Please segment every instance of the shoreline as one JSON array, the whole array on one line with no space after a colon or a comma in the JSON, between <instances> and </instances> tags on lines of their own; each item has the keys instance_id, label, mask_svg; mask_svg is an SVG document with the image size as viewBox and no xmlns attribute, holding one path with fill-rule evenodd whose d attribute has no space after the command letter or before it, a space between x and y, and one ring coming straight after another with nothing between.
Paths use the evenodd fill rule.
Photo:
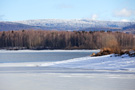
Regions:
<instances>
[{"instance_id":1,"label":"shoreline","mask_svg":"<svg viewBox=\"0 0 135 90\"><path fill-rule=\"evenodd\" d=\"M80 49L82 50L77 49L71 50L57 49L52 50L48 49L42 50L33 50L29 49L21 50L12 50L0 49L0 53L9 52L9 53L12 52L80 52L78 51L85 52L99 52L101 50L97 49L90 50L86 49L88 50L84 49Z\"/></svg>"},{"instance_id":2,"label":"shoreline","mask_svg":"<svg viewBox=\"0 0 135 90\"><path fill-rule=\"evenodd\" d=\"M28 48L30 49L21 47L18 48L14 47L16 48L12 47L13 48L8 47L10 48L0 48L0 50L97 50L95 47L95 49L83 48ZM99 50L101 49L97 49Z\"/></svg>"}]
</instances>

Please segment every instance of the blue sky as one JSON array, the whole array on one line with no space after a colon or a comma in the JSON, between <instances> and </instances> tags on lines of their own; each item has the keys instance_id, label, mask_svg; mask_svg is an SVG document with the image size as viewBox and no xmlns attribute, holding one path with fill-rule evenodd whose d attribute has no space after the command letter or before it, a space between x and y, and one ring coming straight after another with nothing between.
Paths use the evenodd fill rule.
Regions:
<instances>
[{"instance_id":1,"label":"blue sky","mask_svg":"<svg viewBox=\"0 0 135 90\"><path fill-rule=\"evenodd\" d=\"M21 20L38 19L85 19L100 20L104 20L123 21L134 21L135 19L135 0L0 0L0 20L3 21L17 21Z\"/></svg>"}]
</instances>

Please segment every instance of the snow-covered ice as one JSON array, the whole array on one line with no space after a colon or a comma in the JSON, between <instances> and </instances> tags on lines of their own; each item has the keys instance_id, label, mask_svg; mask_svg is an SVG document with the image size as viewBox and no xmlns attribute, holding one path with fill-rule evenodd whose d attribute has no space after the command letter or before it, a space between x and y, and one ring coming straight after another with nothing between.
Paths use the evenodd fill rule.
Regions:
<instances>
[{"instance_id":1,"label":"snow-covered ice","mask_svg":"<svg viewBox=\"0 0 135 90\"><path fill-rule=\"evenodd\" d=\"M125 55L115 57L115 55L113 54L109 55L95 57L87 56L88 57L77 58L66 60L54 62L47 62L49 63L43 62L35 62L19 63L0 63L0 67L47 67L62 68L75 68L84 69L99 70L126 70L135 71L135 57L129 57L129 56L125 54Z\"/></svg>"},{"instance_id":2,"label":"snow-covered ice","mask_svg":"<svg viewBox=\"0 0 135 90\"><path fill-rule=\"evenodd\" d=\"M88 56L88 57L77 58L69 60L57 62L52 63L48 64L44 63L46 64L42 64L39 66L46 66L55 67L70 68L75 68L86 69L101 70L135 70L135 57L129 57L129 56L125 54L125 55L115 57L112 53L112 55L108 55L96 57L92 57Z\"/></svg>"}]
</instances>

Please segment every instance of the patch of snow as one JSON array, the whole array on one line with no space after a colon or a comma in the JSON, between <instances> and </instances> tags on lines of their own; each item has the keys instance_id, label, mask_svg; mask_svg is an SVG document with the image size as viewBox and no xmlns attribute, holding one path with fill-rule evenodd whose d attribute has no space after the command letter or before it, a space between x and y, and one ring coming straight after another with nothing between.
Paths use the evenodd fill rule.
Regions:
<instances>
[{"instance_id":1,"label":"patch of snow","mask_svg":"<svg viewBox=\"0 0 135 90\"><path fill-rule=\"evenodd\" d=\"M128 53L133 54L135 53L135 51L134 50L133 50Z\"/></svg>"}]
</instances>

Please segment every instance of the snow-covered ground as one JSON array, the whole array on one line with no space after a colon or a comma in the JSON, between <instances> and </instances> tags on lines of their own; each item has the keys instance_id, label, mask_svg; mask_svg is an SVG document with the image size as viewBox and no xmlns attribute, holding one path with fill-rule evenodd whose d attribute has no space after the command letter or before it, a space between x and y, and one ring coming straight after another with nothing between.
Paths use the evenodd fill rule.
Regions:
<instances>
[{"instance_id":1,"label":"snow-covered ground","mask_svg":"<svg viewBox=\"0 0 135 90\"><path fill-rule=\"evenodd\" d=\"M99 70L124 70L135 71L135 57L130 57L127 55L126 54L122 56L119 56L115 57L115 55L111 54L112 55L107 55L103 56L93 57L89 56L80 58L76 58L62 61L52 62L47 63L43 62L35 62L19 63L0 63L0 67L47 67L62 68L75 68L84 69Z\"/></svg>"}]
</instances>

